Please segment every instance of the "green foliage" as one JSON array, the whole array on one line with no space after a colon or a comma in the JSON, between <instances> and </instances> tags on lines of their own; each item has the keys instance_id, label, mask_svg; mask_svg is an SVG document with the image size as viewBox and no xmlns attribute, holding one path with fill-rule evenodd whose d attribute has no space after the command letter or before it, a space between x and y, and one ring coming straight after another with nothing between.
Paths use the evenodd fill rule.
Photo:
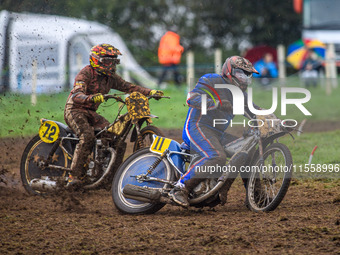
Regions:
<instances>
[{"instance_id":1,"label":"green foliage","mask_svg":"<svg viewBox=\"0 0 340 255\"><path fill-rule=\"evenodd\" d=\"M31 105L31 99L29 95L21 95L7 94L0 97L0 120L1 122L0 137L9 136L16 136L20 135L24 136L37 134L40 124L39 120L42 118L52 119L58 121L64 122L63 117L63 111L67 96L66 92L61 94L47 95L39 95L37 105L35 106Z\"/></svg>"},{"instance_id":2,"label":"green foliage","mask_svg":"<svg viewBox=\"0 0 340 255\"><path fill-rule=\"evenodd\" d=\"M340 141L340 130L330 132L314 133L304 133L299 136L295 136L295 140L293 140L288 136L280 139L280 142L288 146L293 156L294 172L293 177L305 179L331 179L340 177L340 162L339 157L340 149L337 145ZM315 146L319 146L316 150L312 159L311 165L308 165L310 154Z\"/></svg>"},{"instance_id":3,"label":"green foliage","mask_svg":"<svg viewBox=\"0 0 340 255\"><path fill-rule=\"evenodd\" d=\"M35 134L40 124L38 119L46 118L64 122L63 115L64 107L68 94L66 91L65 93L50 95L38 95L38 102L36 106L31 105L29 95L16 95L10 94L0 97L0 118L1 124L0 137L6 136L29 135ZM310 88L311 96L310 102L303 104L312 114L312 116L306 116L294 105L288 105L287 110L288 116L280 116L281 108L280 106L281 98L280 88L278 88L278 107L275 113L280 119L296 119L299 123L306 118L308 122L317 121L323 121L326 129L329 121L338 121L338 116L340 116L340 109L338 106L338 96L340 93L340 88L333 89L332 95L327 96L324 88L319 87L317 88ZM165 95L172 99L150 100L151 113L159 116L159 119L154 119L154 124L160 127L169 129L174 128L182 129L188 108L186 104L187 87L183 84L181 87L169 86L165 91ZM264 108L270 108L272 104L272 90L264 90L255 82L253 86L254 99L253 100L256 104ZM110 121L113 121L119 107L110 100L100 106L98 112L104 116ZM298 77L292 77L287 80L287 85L296 87L300 86ZM302 96L291 94L288 98L297 98ZM272 86L280 86L277 83ZM242 117L237 117L236 120Z\"/></svg>"},{"instance_id":4,"label":"green foliage","mask_svg":"<svg viewBox=\"0 0 340 255\"><path fill-rule=\"evenodd\" d=\"M39 95L37 105L32 107L29 95L16 95L10 94L0 97L0 120L1 124L0 133L0 137L17 136L30 136L37 134L40 123L40 118L46 118L64 122L63 117L63 111L68 92L50 95ZM340 164L339 157L340 150L336 145L340 143L340 130L335 131L318 133L302 133L299 137L295 135L295 141L288 136L281 138L280 141L288 146L293 154L294 164L298 166L308 163L309 156L315 145L319 146L316 152L312 163L319 164ZM187 89L184 85L179 88L170 85L165 91L165 95L172 99L150 100L151 113L159 116L159 119L153 119L153 124L163 129L182 129L188 108L185 103L186 99ZM311 101L304 106L314 115L308 117L308 122L319 121L323 121L326 130L330 120L336 120L340 114L340 110L338 106L338 96L340 92L340 88L334 89L330 96L326 96L324 88L317 88L315 89L310 89L312 96ZM254 84L254 101L259 105L266 107L271 107L271 90L262 90ZM106 117L109 121L113 121L118 109L118 104L114 104L113 101L109 101L99 106L99 113ZM288 116L279 116L280 110L279 108L276 115L283 118L288 118L297 119L299 123L306 117L294 106L287 109ZM298 86L299 79L292 78L288 80L291 86ZM306 176L311 176L316 178L315 174Z\"/></svg>"},{"instance_id":5,"label":"green foliage","mask_svg":"<svg viewBox=\"0 0 340 255\"><path fill-rule=\"evenodd\" d=\"M294 12L292 1L268 0L260 0L256 1L242 0L235 1L229 0L194 1L190 0L157 0L153 1L141 0L122 1L112 0L89 1L85 0L45 0L17 1L5 0L0 3L0 9L19 12L27 11L28 12L60 15L86 19L100 22L107 25L120 34L139 63L144 66L153 66L158 65L157 56L157 48L160 37L168 30L173 30L181 35L182 43L186 50L194 50L196 54L196 63L207 63L206 58L212 56L214 48L221 47L228 56L234 53L239 54L239 45L246 40L254 45L265 44L273 46L280 44L287 45L301 37L300 25L302 17Z\"/></svg>"},{"instance_id":6,"label":"green foliage","mask_svg":"<svg viewBox=\"0 0 340 255\"><path fill-rule=\"evenodd\" d=\"M282 117L281 112L281 93L279 81L271 85L278 88L278 104L277 109L275 112L276 116L282 119L295 119L301 122L303 119L307 119L309 121L324 121L326 126L328 121L337 121L339 120L338 116L340 116L340 109L338 106L338 104L340 89L339 87L332 90L331 95L327 96L325 91L326 81L322 80L317 88L307 88L311 93L311 98L309 102L303 104L308 111L313 115L311 116L306 116L294 105L287 105L287 115ZM260 106L267 109L271 108L272 102L272 89L264 90L255 82L253 86L254 98L254 102ZM301 87L301 83L300 79L296 76L292 76L287 78L286 84L283 85L286 87ZM298 93L288 93L286 98L301 98L305 96Z\"/></svg>"}]
</instances>

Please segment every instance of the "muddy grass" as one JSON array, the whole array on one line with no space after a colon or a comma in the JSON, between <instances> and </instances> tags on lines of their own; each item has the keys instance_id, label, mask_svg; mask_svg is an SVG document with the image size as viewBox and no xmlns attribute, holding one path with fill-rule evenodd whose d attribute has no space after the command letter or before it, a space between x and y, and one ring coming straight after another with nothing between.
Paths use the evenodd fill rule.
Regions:
<instances>
[{"instance_id":1,"label":"muddy grass","mask_svg":"<svg viewBox=\"0 0 340 255\"><path fill-rule=\"evenodd\" d=\"M153 254L176 253L194 254L199 253L236 254L270 253L275 254L340 254L340 181L329 182L321 181L307 182L293 181L283 202L273 213L252 213L244 207L245 191L240 181L235 182L230 191L228 203L224 206L218 206L213 209L185 209L167 206L154 215L128 216L119 214L112 202L110 191L102 190L84 193L62 194L58 196L46 197L29 196L24 191L19 180L19 166L21 154L28 139L24 138L0 140L0 170L7 170L6 180L9 185L0 185L0 254L86 254L149 253ZM167 136L180 140L180 131L167 131Z\"/></svg>"}]
</instances>

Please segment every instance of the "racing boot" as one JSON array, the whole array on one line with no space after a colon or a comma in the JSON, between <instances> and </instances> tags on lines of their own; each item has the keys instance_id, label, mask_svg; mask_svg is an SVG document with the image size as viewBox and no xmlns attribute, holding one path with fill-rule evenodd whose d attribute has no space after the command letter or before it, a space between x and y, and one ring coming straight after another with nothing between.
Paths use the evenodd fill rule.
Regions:
<instances>
[{"instance_id":1,"label":"racing boot","mask_svg":"<svg viewBox=\"0 0 340 255\"><path fill-rule=\"evenodd\" d=\"M203 179L199 178L193 178L186 181L185 180L185 184L178 182L178 186L177 184L170 192L169 195L172 200L178 204L184 207L188 207L190 205L188 199L188 197L190 193Z\"/></svg>"},{"instance_id":2,"label":"racing boot","mask_svg":"<svg viewBox=\"0 0 340 255\"><path fill-rule=\"evenodd\" d=\"M176 186L170 191L169 195L172 200L178 204L184 207L188 207L189 205L188 197L189 193L188 189L184 186L183 187L177 186Z\"/></svg>"},{"instance_id":3,"label":"racing boot","mask_svg":"<svg viewBox=\"0 0 340 255\"><path fill-rule=\"evenodd\" d=\"M231 170L227 172L228 173L222 175L219 179L219 181L224 181L224 185L220 188L219 192L219 196L221 203L221 205L224 205L227 201L227 194L233 183L237 177L240 170L240 167L244 165L248 156L249 155L245 152L241 151L233 155L233 156L230 160L227 166L230 166L227 168Z\"/></svg>"},{"instance_id":4,"label":"racing boot","mask_svg":"<svg viewBox=\"0 0 340 255\"><path fill-rule=\"evenodd\" d=\"M72 175L70 172L66 186L66 189L71 190L75 190L81 187L84 183L84 177L85 179L84 173L85 171L84 164L79 166L79 163L78 165L74 164L75 165L71 165L71 170L73 166L74 168L73 172L72 170Z\"/></svg>"},{"instance_id":5,"label":"racing boot","mask_svg":"<svg viewBox=\"0 0 340 255\"><path fill-rule=\"evenodd\" d=\"M81 186L83 183L84 182L80 179L74 176L73 177L70 173L67 184L66 185L67 189L68 188L74 187L73 188Z\"/></svg>"}]
</instances>

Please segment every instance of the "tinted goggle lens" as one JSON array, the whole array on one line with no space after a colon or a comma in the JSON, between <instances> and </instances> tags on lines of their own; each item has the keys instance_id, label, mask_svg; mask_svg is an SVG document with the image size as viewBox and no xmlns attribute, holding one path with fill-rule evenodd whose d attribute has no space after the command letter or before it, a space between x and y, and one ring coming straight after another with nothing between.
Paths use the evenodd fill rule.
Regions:
<instances>
[{"instance_id":1,"label":"tinted goggle lens","mask_svg":"<svg viewBox=\"0 0 340 255\"><path fill-rule=\"evenodd\" d=\"M118 60L117 57L101 57L99 60L101 63L107 66L112 65L119 64L120 62L119 58Z\"/></svg>"},{"instance_id":2,"label":"tinted goggle lens","mask_svg":"<svg viewBox=\"0 0 340 255\"><path fill-rule=\"evenodd\" d=\"M236 68L234 69L233 70L233 75L235 76L242 75L240 76L244 75L248 78L251 78L252 77L252 73L245 71L241 69Z\"/></svg>"}]
</instances>

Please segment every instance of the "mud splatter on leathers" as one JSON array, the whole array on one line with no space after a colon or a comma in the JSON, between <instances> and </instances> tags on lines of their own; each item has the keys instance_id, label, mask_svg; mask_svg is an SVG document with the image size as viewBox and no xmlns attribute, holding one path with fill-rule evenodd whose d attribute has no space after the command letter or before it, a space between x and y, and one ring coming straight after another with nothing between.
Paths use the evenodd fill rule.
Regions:
<instances>
[{"instance_id":1,"label":"mud splatter on leathers","mask_svg":"<svg viewBox=\"0 0 340 255\"><path fill-rule=\"evenodd\" d=\"M129 93L137 91L145 95L149 95L150 89L138 86L126 81L115 73L111 76L98 74L89 64L79 72L75 79L74 86L66 102L64 114L64 118L69 127L77 134L80 140L75 150L73 160L71 166L73 176L79 176L84 173L84 165L91 150L94 140L94 130L98 128L103 128L109 124L108 120L107 120L96 112L100 103L95 104L92 100L93 95L98 93L107 94L112 88L124 92Z\"/></svg>"}]
</instances>

